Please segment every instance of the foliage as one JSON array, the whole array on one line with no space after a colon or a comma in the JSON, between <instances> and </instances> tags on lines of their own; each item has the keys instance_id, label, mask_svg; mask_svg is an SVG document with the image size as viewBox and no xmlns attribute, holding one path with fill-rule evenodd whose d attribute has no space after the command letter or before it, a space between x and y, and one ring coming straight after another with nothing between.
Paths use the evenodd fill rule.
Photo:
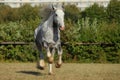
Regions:
<instances>
[{"instance_id":1,"label":"foliage","mask_svg":"<svg viewBox=\"0 0 120 80\"><path fill-rule=\"evenodd\" d=\"M120 10L120 1L118 0L111 0L110 3L107 8L107 17L109 22L116 21L114 22L119 22L120 24L120 14L119 16Z\"/></svg>"},{"instance_id":2,"label":"foliage","mask_svg":"<svg viewBox=\"0 0 120 80\"><path fill-rule=\"evenodd\" d=\"M34 29L38 26L39 20L40 19L35 19L37 20L32 20L28 22L22 22L24 21L18 22L10 22L5 24L1 24L0 27L0 33L1 31L0 37L0 41L18 41L33 42L34 41L33 38Z\"/></svg>"},{"instance_id":3,"label":"foliage","mask_svg":"<svg viewBox=\"0 0 120 80\"><path fill-rule=\"evenodd\" d=\"M61 31L61 37L63 45L63 60L66 62L91 62L98 63L96 62L103 63L109 62L114 63L120 63L120 33L119 14L120 8L116 8L118 7L118 3L114 2L111 1L111 2L108 7L108 9L104 9L104 8L95 4L84 11L80 12L78 8L73 5L71 5L65 6L65 26L66 26L64 31ZM35 28L39 25L41 20L39 16L39 7L32 7L29 5L23 5L22 7L18 8L10 8L9 6L1 5L0 6L0 33L0 42L7 41L15 41L34 42L34 32ZM7 61L20 61L24 62L29 61L36 61L39 53L34 49L34 44L29 44L31 45L0 45L0 61L4 60ZM79 43L97 43L99 44L83 45L79 45ZM110 23L106 20L106 16L109 20L115 20ZM85 15L82 14L84 13ZM107 16L105 15L108 14Z\"/></svg>"},{"instance_id":4,"label":"foliage","mask_svg":"<svg viewBox=\"0 0 120 80\"><path fill-rule=\"evenodd\" d=\"M40 9L39 11L40 7L38 6L33 7L28 4L25 5L23 5L23 6L19 8L19 13L20 19L27 21L32 20L36 20L34 19L39 18L39 13ZM27 12L27 13L26 14L26 12Z\"/></svg>"},{"instance_id":5,"label":"foliage","mask_svg":"<svg viewBox=\"0 0 120 80\"><path fill-rule=\"evenodd\" d=\"M65 6L65 19L68 19L66 20L70 19L74 22L76 22L80 17L79 13L80 15L80 10L74 5L69 5Z\"/></svg>"},{"instance_id":6,"label":"foliage","mask_svg":"<svg viewBox=\"0 0 120 80\"><path fill-rule=\"evenodd\" d=\"M9 20L10 20L11 16L13 12L13 10L10 10L12 9L8 6L0 5L0 23L5 22Z\"/></svg>"},{"instance_id":7,"label":"foliage","mask_svg":"<svg viewBox=\"0 0 120 80\"><path fill-rule=\"evenodd\" d=\"M6 23L4 22L14 21L12 22L17 21L25 20L23 21L35 20L36 18L40 18L39 15L39 9L40 7L39 6L31 7L31 6L27 4L25 5L21 6L23 7L17 8L12 8L8 6L4 5L0 5L0 23Z\"/></svg>"},{"instance_id":8,"label":"foliage","mask_svg":"<svg viewBox=\"0 0 120 80\"><path fill-rule=\"evenodd\" d=\"M85 9L86 10L81 13L83 18L88 17L90 18L90 21L93 21L96 17L97 20L102 21L106 19L106 14L105 10L103 6L99 6L99 5L95 3L95 4Z\"/></svg>"},{"instance_id":9,"label":"foliage","mask_svg":"<svg viewBox=\"0 0 120 80\"><path fill-rule=\"evenodd\" d=\"M0 46L0 60L11 61L19 61L26 62L31 61L32 62L37 60L37 54L38 56L37 52L38 53L33 47L32 49L33 45L22 45L24 46L18 45L8 45L6 46Z\"/></svg>"},{"instance_id":10,"label":"foliage","mask_svg":"<svg viewBox=\"0 0 120 80\"><path fill-rule=\"evenodd\" d=\"M120 37L120 28L118 24L117 23L113 23L109 24L105 22L98 24L96 19L91 23L89 18L85 18L87 19L83 19L79 20L77 25L72 25L75 27L71 27L71 23L72 22L67 22L66 27L68 27L64 33L63 31L62 40L66 40L64 41L67 42L69 41L69 44L66 44L64 48L66 49L68 54L69 52L69 56L73 61L84 62L108 62L119 63L120 61L120 51L119 53L120 47L120 43L119 45ZM94 43L103 43L103 44L86 45L78 45L77 42ZM104 43L108 43L108 45L104 44Z\"/></svg>"}]
</instances>

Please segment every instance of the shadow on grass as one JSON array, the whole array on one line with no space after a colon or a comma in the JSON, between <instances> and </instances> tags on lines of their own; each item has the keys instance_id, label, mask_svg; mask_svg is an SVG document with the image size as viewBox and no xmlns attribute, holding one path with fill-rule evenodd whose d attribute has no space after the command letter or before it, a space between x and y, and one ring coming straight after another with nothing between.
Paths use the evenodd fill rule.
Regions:
<instances>
[{"instance_id":1,"label":"shadow on grass","mask_svg":"<svg viewBox=\"0 0 120 80\"><path fill-rule=\"evenodd\" d=\"M39 72L31 71L18 71L15 73L22 73L32 75L39 76L46 75L44 74Z\"/></svg>"}]
</instances>

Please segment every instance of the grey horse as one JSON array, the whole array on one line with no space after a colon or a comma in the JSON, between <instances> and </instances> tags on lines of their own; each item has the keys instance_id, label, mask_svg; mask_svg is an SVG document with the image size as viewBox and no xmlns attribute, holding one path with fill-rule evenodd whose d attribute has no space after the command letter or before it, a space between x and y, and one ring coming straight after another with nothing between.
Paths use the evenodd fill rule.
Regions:
<instances>
[{"instance_id":1,"label":"grey horse","mask_svg":"<svg viewBox=\"0 0 120 80\"><path fill-rule=\"evenodd\" d=\"M59 68L61 66L62 62L62 53L63 51L61 47L60 32L60 30L64 30L65 26L64 25L64 14L63 7L61 6L54 6L53 4L51 8L48 8L52 10L49 10L50 13L47 19L45 19L45 21L38 26L35 30L34 36L36 45L40 53L40 60L38 62L38 66L36 66L40 69L44 69L45 65L44 56L42 49L45 48L47 52L47 56L49 65L49 74L53 74L52 65L54 60L54 56L55 50L57 50L59 59L58 60L58 61L55 66L57 67L55 68Z\"/></svg>"}]
</instances>

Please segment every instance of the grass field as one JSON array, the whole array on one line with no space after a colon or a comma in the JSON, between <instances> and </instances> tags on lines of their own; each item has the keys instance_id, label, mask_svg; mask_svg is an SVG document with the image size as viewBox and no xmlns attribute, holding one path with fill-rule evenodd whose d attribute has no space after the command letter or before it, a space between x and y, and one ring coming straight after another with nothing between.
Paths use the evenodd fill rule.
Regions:
<instances>
[{"instance_id":1,"label":"grass field","mask_svg":"<svg viewBox=\"0 0 120 80\"><path fill-rule=\"evenodd\" d=\"M36 63L0 63L0 80L120 80L120 64L83 64L71 63L67 63L63 64L61 68L59 69L55 69L57 68L53 67L54 69L54 75L48 75L48 69L47 65L44 71L43 71L36 69Z\"/></svg>"}]
</instances>

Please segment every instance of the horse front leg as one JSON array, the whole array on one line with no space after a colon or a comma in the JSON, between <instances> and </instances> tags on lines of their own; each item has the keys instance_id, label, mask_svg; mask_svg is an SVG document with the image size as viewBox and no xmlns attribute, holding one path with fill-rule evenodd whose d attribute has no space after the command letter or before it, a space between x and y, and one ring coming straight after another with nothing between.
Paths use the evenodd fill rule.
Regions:
<instances>
[{"instance_id":1,"label":"horse front leg","mask_svg":"<svg viewBox=\"0 0 120 80\"><path fill-rule=\"evenodd\" d=\"M54 59L51 51L50 48L47 48L47 53L48 61L49 63L53 63L53 61Z\"/></svg>"},{"instance_id":2,"label":"horse front leg","mask_svg":"<svg viewBox=\"0 0 120 80\"><path fill-rule=\"evenodd\" d=\"M63 52L60 44L57 48L58 52L58 61L55 66L57 67L55 68L60 68L62 64L62 54Z\"/></svg>"},{"instance_id":3,"label":"horse front leg","mask_svg":"<svg viewBox=\"0 0 120 80\"><path fill-rule=\"evenodd\" d=\"M53 73L52 66L53 60L54 62L54 57L55 49L53 48L50 49L49 47L47 50L47 54L49 66L49 75L52 75Z\"/></svg>"}]
</instances>

